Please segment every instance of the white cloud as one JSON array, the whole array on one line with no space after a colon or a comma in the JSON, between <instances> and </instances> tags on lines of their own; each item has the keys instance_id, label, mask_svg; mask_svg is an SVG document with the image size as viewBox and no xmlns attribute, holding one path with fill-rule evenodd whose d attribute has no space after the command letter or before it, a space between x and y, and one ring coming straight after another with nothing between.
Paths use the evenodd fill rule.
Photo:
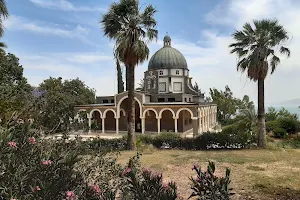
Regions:
<instances>
[{"instance_id":1,"label":"white cloud","mask_svg":"<svg viewBox=\"0 0 300 200\"><path fill-rule=\"evenodd\" d=\"M10 31L26 31L34 33L43 35L56 36L65 38L78 39L85 43L89 44L90 45L97 46L97 45L90 41L87 37L91 30L80 25L75 26L77 27L69 28L65 26L60 27L57 25L53 25L50 23L43 22L37 21L31 21L25 18L19 16L11 15L8 19L4 21L4 25L7 30Z\"/></svg>"},{"instance_id":2,"label":"white cloud","mask_svg":"<svg viewBox=\"0 0 300 200\"><path fill-rule=\"evenodd\" d=\"M78 11L89 12L98 11L102 11L104 10L103 8L95 7L81 6L77 6L73 5L70 1L64 0L29 0L33 3L39 6L44 8L61 10L66 11Z\"/></svg>"}]
</instances>

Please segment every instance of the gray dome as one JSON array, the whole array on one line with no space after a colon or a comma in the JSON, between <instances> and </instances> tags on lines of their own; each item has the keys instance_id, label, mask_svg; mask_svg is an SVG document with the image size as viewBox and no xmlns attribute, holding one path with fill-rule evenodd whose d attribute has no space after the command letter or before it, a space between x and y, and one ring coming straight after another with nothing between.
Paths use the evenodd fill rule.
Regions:
<instances>
[{"instance_id":1,"label":"gray dome","mask_svg":"<svg viewBox=\"0 0 300 200\"><path fill-rule=\"evenodd\" d=\"M167 34L164 39L164 47L157 51L151 58L148 65L148 70L159 69L187 69L187 64L186 60L182 54L177 50L176 49L171 47L171 39Z\"/></svg>"}]
</instances>

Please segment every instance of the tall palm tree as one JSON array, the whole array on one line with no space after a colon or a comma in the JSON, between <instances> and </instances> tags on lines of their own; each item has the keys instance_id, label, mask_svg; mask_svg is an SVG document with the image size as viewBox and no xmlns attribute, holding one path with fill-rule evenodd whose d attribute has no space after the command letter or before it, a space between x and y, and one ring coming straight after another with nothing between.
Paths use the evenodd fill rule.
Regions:
<instances>
[{"instance_id":1,"label":"tall palm tree","mask_svg":"<svg viewBox=\"0 0 300 200\"><path fill-rule=\"evenodd\" d=\"M264 81L270 69L272 75L281 60L274 54L277 53L283 54L289 57L290 55L290 50L283 45L289 38L288 34L282 25L279 24L277 20L272 20L264 19L262 20L253 20L253 28L250 23L246 23L241 31L237 31L232 34L233 38L236 42L229 45L230 48L232 48L231 53L235 53L238 57L237 70L246 73L249 79L258 82L258 127L259 133L258 142L258 146L264 148L266 145L265 113L264 102Z\"/></svg>"},{"instance_id":2,"label":"tall palm tree","mask_svg":"<svg viewBox=\"0 0 300 200\"><path fill-rule=\"evenodd\" d=\"M0 0L0 37L2 37L4 32L3 21L1 21L9 16L8 9L7 9L5 0Z\"/></svg>"},{"instance_id":3,"label":"tall palm tree","mask_svg":"<svg viewBox=\"0 0 300 200\"><path fill-rule=\"evenodd\" d=\"M4 33L3 19L5 19L9 16L8 9L7 9L5 0L0 0L0 37L2 37ZM5 43L1 42L0 43L0 54L3 55L5 54L4 48L6 48L7 47Z\"/></svg>"},{"instance_id":4,"label":"tall palm tree","mask_svg":"<svg viewBox=\"0 0 300 200\"><path fill-rule=\"evenodd\" d=\"M135 71L135 67L140 63L148 59L149 53L149 48L147 47L147 43L157 38L158 32L156 29L156 22L153 15L158 11L151 5L145 7L144 11L140 11L139 0L120 0L119 2L111 4L108 12L103 17L101 22L105 35L111 39L115 40L115 52L120 61L124 63L126 67L127 79L128 83L126 83L128 94L127 123L128 121L128 135L127 144L129 149L135 149L136 147L134 130L135 132L135 106L134 99Z\"/></svg>"}]
</instances>

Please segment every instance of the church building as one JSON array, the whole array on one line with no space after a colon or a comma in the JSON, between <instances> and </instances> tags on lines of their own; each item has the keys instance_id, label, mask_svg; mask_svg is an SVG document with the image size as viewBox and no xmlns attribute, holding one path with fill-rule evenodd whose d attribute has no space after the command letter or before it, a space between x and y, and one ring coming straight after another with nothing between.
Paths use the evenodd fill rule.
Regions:
<instances>
[{"instance_id":1,"label":"church building","mask_svg":"<svg viewBox=\"0 0 300 200\"><path fill-rule=\"evenodd\" d=\"M159 133L163 131L169 131L179 133L193 132L194 135L213 130L217 123L217 105L204 102L204 94L194 90L189 73L188 65L184 56L176 49L171 46L171 39L168 35L164 37L164 46L155 53L151 58L148 64L148 69L144 74L144 88L140 91L135 91L135 116L136 132L147 133ZM75 107L75 119L79 119L79 112L86 112L89 126L91 130L93 123L97 124L100 132L105 133L113 132L116 133L127 131L127 119L126 115L127 99L127 91L113 96L102 96L96 97L96 103L88 105L79 105Z\"/></svg>"}]
</instances>

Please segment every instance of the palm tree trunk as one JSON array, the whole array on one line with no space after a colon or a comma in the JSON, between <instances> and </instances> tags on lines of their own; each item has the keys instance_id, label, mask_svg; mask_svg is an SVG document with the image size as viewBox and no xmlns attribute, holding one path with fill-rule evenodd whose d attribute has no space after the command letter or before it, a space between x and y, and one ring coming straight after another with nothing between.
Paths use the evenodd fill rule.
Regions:
<instances>
[{"instance_id":1,"label":"palm tree trunk","mask_svg":"<svg viewBox=\"0 0 300 200\"><path fill-rule=\"evenodd\" d=\"M119 62L118 59L116 63L117 67L117 74L118 90L118 94L119 94L123 92L124 92L124 84L123 80L121 67Z\"/></svg>"},{"instance_id":2,"label":"palm tree trunk","mask_svg":"<svg viewBox=\"0 0 300 200\"><path fill-rule=\"evenodd\" d=\"M264 80L258 80L258 129L259 133L258 140L258 146L262 148L265 148L266 146L266 135L265 120L265 116L264 99Z\"/></svg>"},{"instance_id":3,"label":"palm tree trunk","mask_svg":"<svg viewBox=\"0 0 300 200\"><path fill-rule=\"evenodd\" d=\"M126 85L128 86L127 91L128 89L128 96L127 115L127 119L128 125L127 127L128 131L127 142L127 146L129 150L134 150L136 149L135 134L135 111L134 92L134 87L135 77L134 70L134 66L130 66L126 67L127 74L127 78ZM128 81L128 85L127 83Z\"/></svg>"},{"instance_id":4,"label":"palm tree trunk","mask_svg":"<svg viewBox=\"0 0 300 200\"><path fill-rule=\"evenodd\" d=\"M128 83L129 85L128 74L128 70L129 66L127 66L129 65L125 66L125 70L126 82L126 89L124 90L128 91L129 88Z\"/></svg>"}]
</instances>

